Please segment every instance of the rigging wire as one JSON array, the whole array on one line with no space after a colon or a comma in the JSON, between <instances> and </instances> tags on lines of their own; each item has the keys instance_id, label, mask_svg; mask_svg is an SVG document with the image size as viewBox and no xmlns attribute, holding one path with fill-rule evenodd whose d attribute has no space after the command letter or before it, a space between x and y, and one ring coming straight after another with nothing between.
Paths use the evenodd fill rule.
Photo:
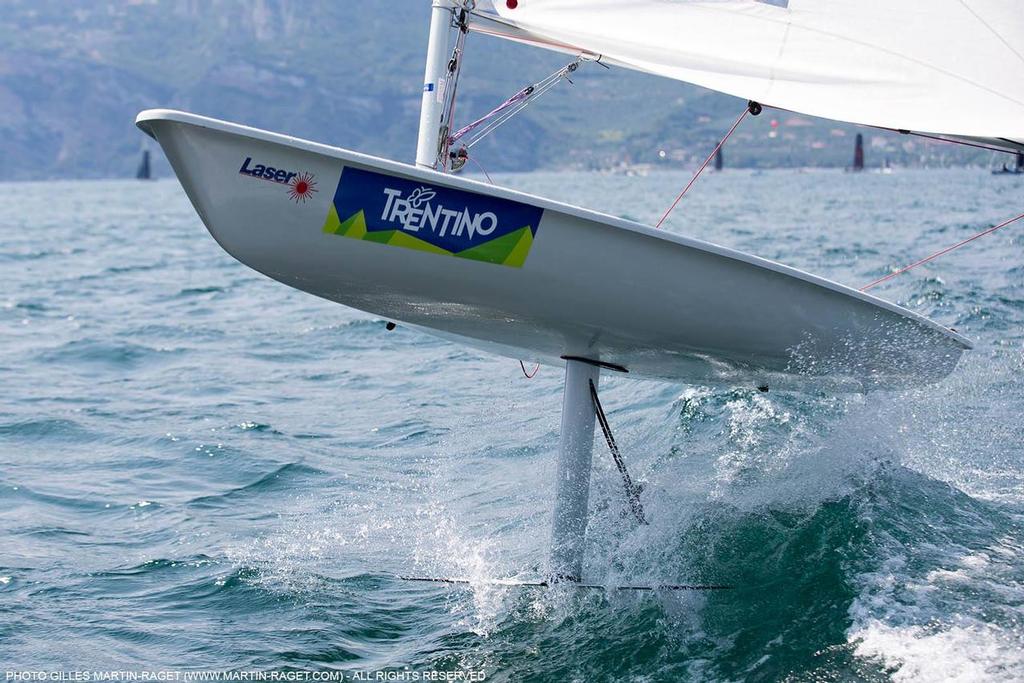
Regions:
<instances>
[{"instance_id":1,"label":"rigging wire","mask_svg":"<svg viewBox=\"0 0 1024 683\"><path fill-rule=\"evenodd\" d=\"M923 264L927 263L1024 218L1024 213L1002 222L953 245L944 248L932 254L862 286L859 290L864 292ZM701 165L655 226L659 228L693 185L714 157L748 114L757 115L762 112L762 106L756 102L750 101L747 108L740 115L726 134ZM1013 153L1009 150L962 140L948 138L905 130L887 129L903 134L908 134L941 142L989 150L996 152Z\"/></svg>"},{"instance_id":2,"label":"rigging wire","mask_svg":"<svg viewBox=\"0 0 1024 683\"><path fill-rule=\"evenodd\" d=\"M883 128L881 129L899 133L903 135L909 135L941 142L988 150L995 152L1010 154L1017 154L1016 150L973 142L966 140L950 138L902 129Z\"/></svg>"},{"instance_id":3,"label":"rigging wire","mask_svg":"<svg viewBox=\"0 0 1024 683\"><path fill-rule=\"evenodd\" d=\"M613 435L599 399L596 387L592 378L589 382L590 392L596 415L617 468L622 477L626 495L632 512L640 524L648 525L640 499L641 488L634 483L629 475L616 442Z\"/></svg>"},{"instance_id":4,"label":"rigging wire","mask_svg":"<svg viewBox=\"0 0 1024 683\"><path fill-rule=\"evenodd\" d=\"M449 148L465 136L469 135L464 145L466 149L470 148L563 80L573 83L569 77L585 59L581 56L538 82L523 88L486 114L464 126L447 136L446 144ZM482 126L480 131L473 133Z\"/></svg>"},{"instance_id":5,"label":"rigging wire","mask_svg":"<svg viewBox=\"0 0 1024 683\"><path fill-rule=\"evenodd\" d=\"M489 174L486 170L474 157L467 155L466 158L473 162L477 167L481 171L485 177L488 183L493 185L494 183Z\"/></svg>"},{"instance_id":6,"label":"rigging wire","mask_svg":"<svg viewBox=\"0 0 1024 683\"><path fill-rule=\"evenodd\" d=\"M761 113L762 109L761 105L753 101L749 101L746 107L723 138L719 142L694 174L687 184L668 208L656 224L654 228L660 228L664 222L694 184L698 178L718 152L748 114L755 116Z\"/></svg>"},{"instance_id":7,"label":"rigging wire","mask_svg":"<svg viewBox=\"0 0 1024 683\"><path fill-rule=\"evenodd\" d=\"M1024 214L1020 214L1001 223L986 229L972 236L953 245L946 247L923 258L875 280L858 289L863 292L896 277L925 263L932 261L965 245L1020 220L1024 218ZM965 140L954 139L900 129L896 131L902 134L907 134L951 144L961 145L971 147L990 150L994 152L1013 153L1009 150L976 143Z\"/></svg>"},{"instance_id":8,"label":"rigging wire","mask_svg":"<svg viewBox=\"0 0 1024 683\"><path fill-rule=\"evenodd\" d=\"M447 83L449 87L446 93L442 112L440 137L440 145L437 151L439 157L435 162L435 169L439 161L443 172L448 169L450 143L448 134L454 121L457 89L460 77L466 39L469 30L467 10L463 9L457 11L453 8L452 27L458 31L453 51L447 67Z\"/></svg>"},{"instance_id":9,"label":"rigging wire","mask_svg":"<svg viewBox=\"0 0 1024 683\"><path fill-rule=\"evenodd\" d=\"M1019 215L987 229L955 244L940 250L926 257L875 280L861 287L859 291L866 291L901 274L946 254L984 236L992 233L1000 229L1024 218L1024 213Z\"/></svg>"}]
</instances>

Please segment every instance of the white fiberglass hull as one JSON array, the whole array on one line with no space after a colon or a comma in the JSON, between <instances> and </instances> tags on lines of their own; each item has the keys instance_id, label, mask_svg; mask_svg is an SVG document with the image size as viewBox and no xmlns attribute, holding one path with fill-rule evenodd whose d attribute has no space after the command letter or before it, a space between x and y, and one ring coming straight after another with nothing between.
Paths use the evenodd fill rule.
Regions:
<instances>
[{"instance_id":1,"label":"white fiberglass hull","mask_svg":"<svg viewBox=\"0 0 1024 683\"><path fill-rule=\"evenodd\" d=\"M153 110L140 113L136 124L159 141L197 211L220 245L241 262L279 281L313 294L511 357L557 363L566 355L622 366L633 376L688 382L783 386L827 385L850 390L916 385L936 381L951 372L969 341L956 333L883 300L769 261L594 212L444 174L181 112Z\"/></svg>"}]
</instances>

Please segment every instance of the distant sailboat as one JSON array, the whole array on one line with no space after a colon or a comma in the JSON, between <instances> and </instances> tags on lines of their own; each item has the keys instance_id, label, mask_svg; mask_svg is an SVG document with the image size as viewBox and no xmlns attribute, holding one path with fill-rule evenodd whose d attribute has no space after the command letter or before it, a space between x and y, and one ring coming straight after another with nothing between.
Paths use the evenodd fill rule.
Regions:
<instances>
[{"instance_id":1,"label":"distant sailboat","mask_svg":"<svg viewBox=\"0 0 1024 683\"><path fill-rule=\"evenodd\" d=\"M148 149L144 149L142 153L142 157L139 164L136 175L136 178L140 180L147 180L151 179L151 171L150 152Z\"/></svg>"},{"instance_id":2,"label":"distant sailboat","mask_svg":"<svg viewBox=\"0 0 1024 683\"><path fill-rule=\"evenodd\" d=\"M1010 168L1004 163L1001 169L996 169L991 172L995 175L1009 174L1013 175L1024 174L1024 152L1017 152L1015 158L1015 164L1014 168Z\"/></svg>"},{"instance_id":3,"label":"distant sailboat","mask_svg":"<svg viewBox=\"0 0 1024 683\"><path fill-rule=\"evenodd\" d=\"M858 133L856 136L854 158L852 168L853 171L864 171L864 165L863 134Z\"/></svg>"},{"instance_id":4,"label":"distant sailboat","mask_svg":"<svg viewBox=\"0 0 1024 683\"><path fill-rule=\"evenodd\" d=\"M723 155L722 148L723 147L719 146L716 151L714 162L714 170L719 172L723 170Z\"/></svg>"}]
</instances>

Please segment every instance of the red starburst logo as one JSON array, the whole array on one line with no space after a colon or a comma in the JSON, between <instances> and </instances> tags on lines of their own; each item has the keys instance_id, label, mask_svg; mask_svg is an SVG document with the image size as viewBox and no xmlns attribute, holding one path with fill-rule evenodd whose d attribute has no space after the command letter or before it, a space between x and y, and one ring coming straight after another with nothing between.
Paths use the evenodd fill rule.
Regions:
<instances>
[{"instance_id":1,"label":"red starburst logo","mask_svg":"<svg viewBox=\"0 0 1024 683\"><path fill-rule=\"evenodd\" d=\"M318 191L316 188L317 184L313 175L306 171L295 176L289 184L289 197L297 203L300 201L304 202L312 197L312 195Z\"/></svg>"}]
</instances>

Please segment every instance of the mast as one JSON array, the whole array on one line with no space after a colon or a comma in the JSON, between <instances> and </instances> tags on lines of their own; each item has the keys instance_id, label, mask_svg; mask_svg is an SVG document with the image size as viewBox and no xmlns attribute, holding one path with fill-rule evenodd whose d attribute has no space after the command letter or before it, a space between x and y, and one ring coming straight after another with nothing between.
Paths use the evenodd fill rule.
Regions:
<instances>
[{"instance_id":1,"label":"mast","mask_svg":"<svg viewBox=\"0 0 1024 683\"><path fill-rule=\"evenodd\" d=\"M596 415L589 387L598 385L600 370L599 362L567 356L563 401L549 568L551 582L580 582L587 521L594 430ZM433 0L427 49L416 158L416 165L421 168L436 169L438 159L447 89L456 85L446 82L450 55L449 36L456 6L454 0Z\"/></svg>"},{"instance_id":2,"label":"mast","mask_svg":"<svg viewBox=\"0 0 1024 683\"><path fill-rule=\"evenodd\" d=\"M448 39L454 5L453 0L433 0L426 58L416 158L416 166L423 168L435 169L440 146L440 129L444 104L446 64L449 57Z\"/></svg>"}]
</instances>

